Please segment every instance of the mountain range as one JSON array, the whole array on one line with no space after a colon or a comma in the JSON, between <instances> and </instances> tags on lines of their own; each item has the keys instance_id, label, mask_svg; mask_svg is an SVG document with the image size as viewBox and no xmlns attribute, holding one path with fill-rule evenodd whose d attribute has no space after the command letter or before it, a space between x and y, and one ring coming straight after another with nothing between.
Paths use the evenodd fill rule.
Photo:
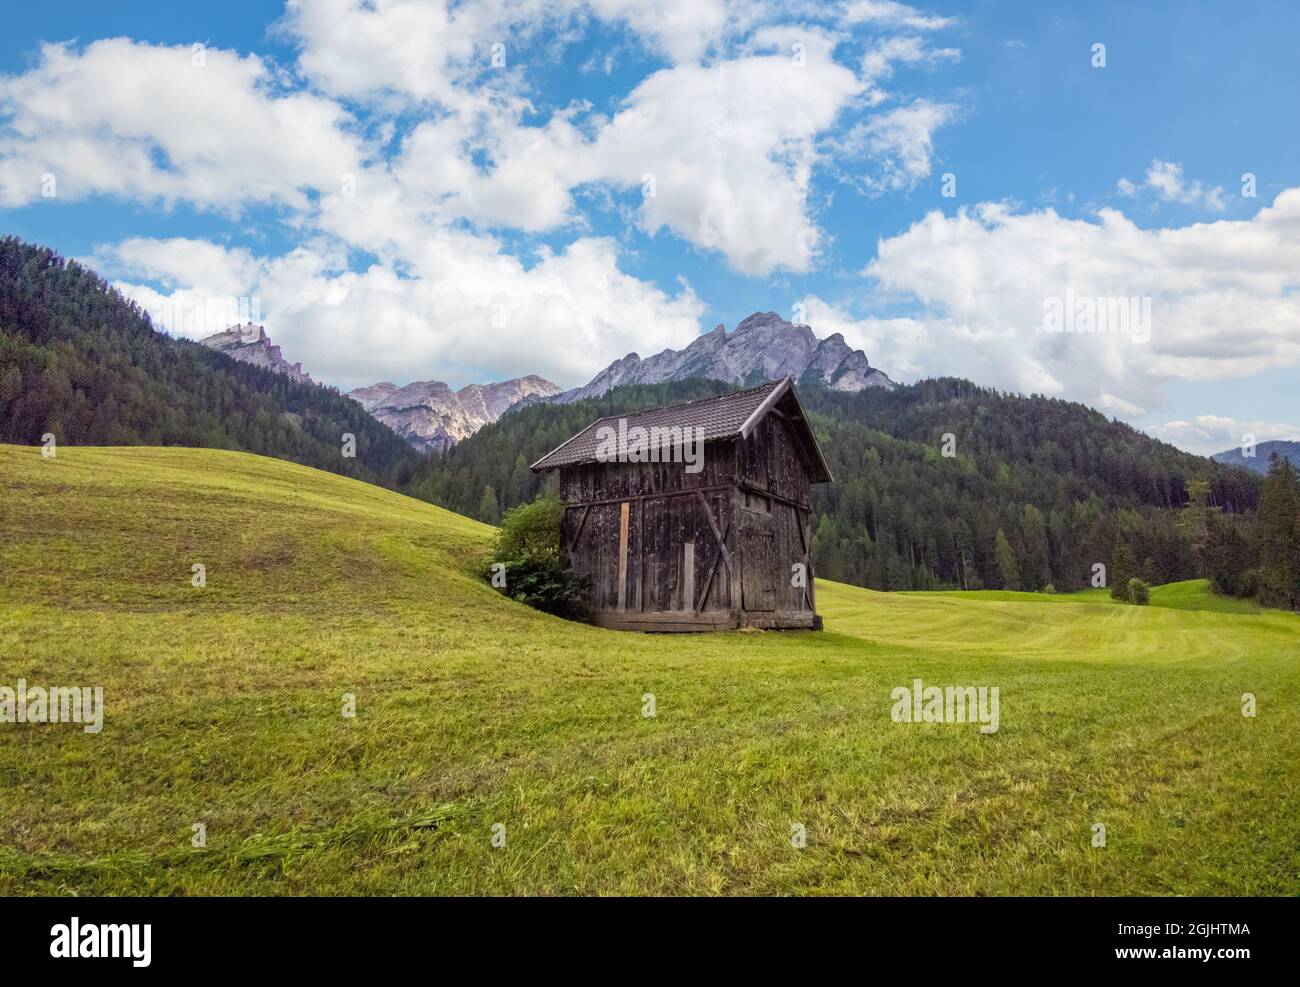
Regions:
<instances>
[{"instance_id":1,"label":"mountain range","mask_svg":"<svg viewBox=\"0 0 1300 987\"><path fill-rule=\"evenodd\" d=\"M687 376L658 383L622 384L591 398L558 400L557 387L537 378L451 390L436 382L421 382L412 392L389 383L362 390L361 401L302 379L260 328L230 334L223 351L156 331L147 313L90 270L47 249L0 237L0 441L62 449L66 445L184 446L246 451L298 462L390 487L494 523L504 509L531 500L544 482L527 464L598 417L723 393L752 376L799 375L802 400L837 481L813 492L811 538L820 574L881 589L1083 588L1097 562L1106 562L1120 585L1129 575L1154 583L1191 578L1201 564L1194 504L1211 508L1226 551L1238 576L1251 568L1252 523L1266 481L1253 472L1184 453L1081 405L1046 398L1002 394L961 380L930 380L902 386L863 370L861 390L848 387L852 354L772 315L748 319L733 333L715 331L680 352L621 363L635 374L720 374L726 381ZM466 416L444 424L446 453L427 457L375 417L380 413L422 414L438 403ZM472 417L493 420L454 444L451 425L472 428ZM955 457L939 451L954 438Z\"/></svg>"},{"instance_id":2,"label":"mountain range","mask_svg":"<svg viewBox=\"0 0 1300 987\"><path fill-rule=\"evenodd\" d=\"M1241 467L1262 475L1267 474L1271 455L1276 452L1279 456L1300 467L1300 441L1266 441L1257 444L1253 450L1254 456L1247 456L1240 447L1215 454L1210 458L1221 463Z\"/></svg>"},{"instance_id":3,"label":"mountain range","mask_svg":"<svg viewBox=\"0 0 1300 987\"><path fill-rule=\"evenodd\" d=\"M565 391L537 374L488 384L473 384L455 391L438 380L417 381L401 386L385 381L346 392L365 409L421 452L442 453L517 405L547 401L570 403L603 395L615 387L662 383L698 378L750 385L789 376L797 380L812 379L837 391L855 392L870 388L894 389L898 385L884 373L871 367L865 352L850 348L839 332L821 340L808 325L795 325L771 311L748 316L730 333L722 323L681 350L666 349L644 360L635 352L613 362L583 386ZM202 340L203 344L237 360L285 374L295 380L311 381L299 363L290 364L260 326L235 326Z\"/></svg>"}]
</instances>

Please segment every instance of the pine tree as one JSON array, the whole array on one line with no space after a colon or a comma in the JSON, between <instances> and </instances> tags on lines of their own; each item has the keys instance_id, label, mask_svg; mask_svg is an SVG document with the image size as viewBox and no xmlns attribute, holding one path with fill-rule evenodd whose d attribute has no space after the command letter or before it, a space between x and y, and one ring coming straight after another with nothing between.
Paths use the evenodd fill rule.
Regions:
<instances>
[{"instance_id":1,"label":"pine tree","mask_svg":"<svg viewBox=\"0 0 1300 987\"><path fill-rule=\"evenodd\" d=\"M1300 561L1297 557L1300 541L1297 537L1297 511L1300 498L1297 489L1297 473L1291 462L1273 453L1261 496L1258 520L1258 535L1260 562L1259 599L1264 606L1294 610L1300 597Z\"/></svg>"},{"instance_id":2,"label":"pine tree","mask_svg":"<svg viewBox=\"0 0 1300 987\"><path fill-rule=\"evenodd\" d=\"M492 486L488 485L483 492L476 516L485 523L495 525L500 523L501 515L499 504L495 491Z\"/></svg>"},{"instance_id":3,"label":"pine tree","mask_svg":"<svg viewBox=\"0 0 1300 987\"><path fill-rule=\"evenodd\" d=\"M507 488L506 494L507 502L511 505L527 502L530 498L533 477L526 460L521 452L516 457Z\"/></svg>"},{"instance_id":4,"label":"pine tree","mask_svg":"<svg viewBox=\"0 0 1300 987\"><path fill-rule=\"evenodd\" d=\"M1049 560L1049 548L1046 523L1042 513L1030 503L1024 506L1022 521L1022 534L1024 545L1022 577L1025 589L1039 591L1052 581Z\"/></svg>"},{"instance_id":5,"label":"pine tree","mask_svg":"<svg viewBox=\"0 0 1300 987\"><path fill-rule=\"evenodd\" d=\"M1020 572L1015 553L1003 530L999 528L996 533L995 544L995 557L1003 588L1010 590L1016 590L1020 588L1021 582Z\"/></svg>"},{"instance_id":6,"label":"pine tree","mask_svg":"<svg viewBox=\"0 0 1300 987\"><path fill-rule=\"evenodd\" d=\"M1134 553L1126 541L1120 540L1116 545L1112 555L1111 564L1107 574L1111 597L1117 600L1127 600L1129 592L1129 581L1139 575Z\"/></svg>"},{"instance_id":7,"label":"pine tree","mask_svg":"<svg viewBox=\"0 0 1300 987\"><path fill-rule=\"evenodd\" d=\"M22 374L17 366L9 366L0 377L0 403L7 403L15 400L20 396L22 389Z\"/></svg>"},{"instance_id":8,"label":"pine tree","mask_svg":"<svg viewBox=\"0 0 1300 987\"><path fill-rule=\"evenodd\" d=\"M1203 571L1210 580L1214 590L1221 594L1237 596L1248 596L1257 591L1256 556L1247 540L1240 531L1238 524L1228 517L1209 512L1205 545L1203 553Z\"/></svg>"}]
</instances>

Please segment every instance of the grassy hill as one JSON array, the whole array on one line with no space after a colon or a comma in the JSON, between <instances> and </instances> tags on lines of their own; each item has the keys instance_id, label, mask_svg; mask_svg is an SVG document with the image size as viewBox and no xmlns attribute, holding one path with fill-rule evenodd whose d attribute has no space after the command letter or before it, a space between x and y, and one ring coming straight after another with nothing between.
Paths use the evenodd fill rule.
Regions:
<instances>
[{"instance_id":1,"label":"grassy hill","mask_svg":"<svg viewBox=\"0 0 1300 987\"><path fill-rule=\"evenodd\" d=\"M1293 894L1300 892L1300 705L1300 622L1290 613L1231 613L1019 594L886 594L819 582L826 633L740 633L684 638L625 634L565 623L505 600L469 573L492 529L435 507L340 476L240 453L172 448L63 448L49 461L35 449L0 445L0 684L104 686L104 731L88 735L75 725L0 724L0 894L446 893ZM1001 729L988 737L972 725L894 724L889 691L918 677L928 684L999 686ZM1168 587L1153 598L1196 599L1196 587ZM1240 715L1242 692L1258 696L1258 717ZM191 587L192 564L207 566L207 588ZM790 846L793 822L807 827L807 847ZM1095 822L1108 827L1105 849L1090 846ZM193 823L206 825L206 847L191 847ZM344 693L356 694L356 718L341 716ZM654 693L658 715L642 718L643 693ZM495 823L506 826L506 847L490 844Z\"/></svg>"}]
</instances>

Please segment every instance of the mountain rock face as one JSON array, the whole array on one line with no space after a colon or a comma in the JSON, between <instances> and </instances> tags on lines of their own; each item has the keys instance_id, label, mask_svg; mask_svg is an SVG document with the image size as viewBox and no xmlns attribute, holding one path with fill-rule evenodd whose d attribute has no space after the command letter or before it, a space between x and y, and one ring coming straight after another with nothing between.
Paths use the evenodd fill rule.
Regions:
<instances>
[{"instance_id":1,"label":"mountain rock face","mask_svg":"<svg viewBox=\"0 0 1300 987\"><path fill-rule=\"evenodd\" d=\"M1258 443L1254 450L1254 457L1245 456L1239 447L1215 454L1209 458L1224 464L1246 468L1262 475L1268 473L1271 453L1275 453L1300 468L1300 442L1271 440Z\"/></svg>"},{"instance_id":2,"label":"mountain rock face","mask_svg":"<svg viewBox=\"0 0 1300 987\"><path fill-rule=\"evenodd\" d=\"M565 403L602 395L614 387L627 384L651 384L697 376L737 383L772 380L787 376L798 380L811 370L835 390L857 391L874 386L892 390L897 386L886 374L871 367L864 352L851 349L839 332L820 340L807 325L794 325L773 312L751 314L730 333L721 324L680 351L669 349L643 360L634 352L610 364L586 385L559 394L554 400Z\"/></svg>"},{"instance_id":3,"label":"mountain rock face","mask_svg":"<svg viewBox=\"0 0 1300 987\"><path fill-rule=\"evenodd\" d=\"M534 397L552 397L561 391L556 385L536 375L488 384L467 386L457 391L440 381L419 381L400 387L390 382L383 382L348 392L365 410L421 451L442 453L489 422L494 422L511 407L523 400Z\"/></svg>"},{"instance_id":4,"label":"mountain rock face","mask_svg":"<svg viewBox=\"0 0 1300 987\"><path fill-rule=\"evenodd\" d=\"M250 324L232 327L201 340L202 345L223 353L234 359L280 373L298 382L313 383L311 377L303 371L301 363L290 364L283 356L280 347L272 343L263 326Z\"/></svg>"}]
</instances>

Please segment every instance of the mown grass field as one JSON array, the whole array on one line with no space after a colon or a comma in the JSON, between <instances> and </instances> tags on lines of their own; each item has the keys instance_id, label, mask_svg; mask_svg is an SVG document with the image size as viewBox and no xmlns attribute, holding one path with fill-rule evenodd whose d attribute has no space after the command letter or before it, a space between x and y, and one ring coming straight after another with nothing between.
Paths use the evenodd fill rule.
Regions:
<instances>
[{"instance_id":1,"label":"mown grass field","mask_svg":"<svg viewBox=\"0 0 1300 987\"><path fill-rule=\"evenodd\" d=\"M1103 593L1051 598L1022 594L880 594L819 582L825 633L740 633L684 637L625 634L562 622L505 600L469 573L492 530L425 504L326 473L247 455L203 450L63 448L49 461L35 449L0 446L0 685L103 685L104 731L90 736L74 724L0 724L0 894L1300 894L1300 620L1286 613L1228 612L1197 583L1159 589L1146 609L1112 604ZM983 736L974 725L892 723L890 691L919 677L927 684L999 686L1000 731ZM190 586L194 562L207 566L207 588ZM1242 693L1257 695L1258 716L1242 717ZM807 847L791 846L791 823L806 826ZM206 848L191 847L193 823L206 825ZM1092 847L1092 825L1106 824L1107 847ZM342 717L343 693L356 694L356 718ZM657 716L642 717L643 693L654 693ZM506 846L492 847L495 823L505 825Z\"/></svg>"}]
</instances>

